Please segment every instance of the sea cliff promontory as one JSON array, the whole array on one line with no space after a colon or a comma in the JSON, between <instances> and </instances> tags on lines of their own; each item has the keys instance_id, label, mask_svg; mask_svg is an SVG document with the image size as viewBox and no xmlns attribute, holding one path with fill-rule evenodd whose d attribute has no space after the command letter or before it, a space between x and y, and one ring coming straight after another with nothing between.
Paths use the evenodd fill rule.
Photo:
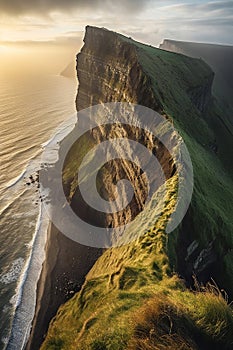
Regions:
<instances>
[{"instance_id":1,"label":"sea cliff promontory","mask_svg":"<svg viewBox=\"0 0 233 350\"><path fill-rule=\"evenodd\" d=\"M232 330L233 324L233 313L223 290L227 291L229 300L233 295L233 241L232 206L233 184L230 166L222 151L232 136L221 100L212 95L214 72L202 59L193 58L144 45L129 38L106 29L87 26L83 47L77 58L78 92L76 101L77 111L105 102L124 102L142 105L158 112L171 122L184 140L189 151L194 171L194 189L191 203L183 222L172 232L167 234L165 228L177 201L177 173L168 150L155 139L150 139L146 133L127 125L98 128L81 139L71 148L63 168L63 184L67 199L73 210L85 219L90 218L95 225L112 227L136 219L137 230L144 233L136 240L124 245L104 250L82 246L70 240L53 226L50 231L47 248L47 256L41 276L42 289L28 349L66 349L220 349L231 349L233 344ZM140 170L134 164L118 159L105 166L98 176L98 191L108 199L112 192L112 184L125 177L130 180L137 192L130 206L119 213L97 215L95 210L87 206L80 195L77 171L83 156L92 145L101 143L112 135L123 136L138 141L155 153L164 171L168 190L162 214L157 221L151 222L150 212L144 207L146 192L144 180ZM212 121L222 119L222 138L216 136ZM49 320L53 316L46 337L42 340ZM147 229L138 218L143 210L143 223L148 222Z\"/></svg>"}]
</instances>

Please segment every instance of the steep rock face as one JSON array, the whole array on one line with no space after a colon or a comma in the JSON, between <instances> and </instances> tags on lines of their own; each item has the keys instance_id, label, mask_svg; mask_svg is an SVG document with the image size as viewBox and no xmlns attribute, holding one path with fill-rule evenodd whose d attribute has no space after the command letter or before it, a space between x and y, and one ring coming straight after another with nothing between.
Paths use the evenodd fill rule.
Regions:
<instances>
[{"instance_id":1,"label":"steep rock face","mask_svg":"<svg viewBox=\"0 0 233 350\"><path fill-rule=\"evenodd\" d=\"M213 87L212 90L213 96L211 109L213 113L205 113L205 107L208 106L208 93L209 89L208 82L201 87L190 90L190 96L193 101L200 110L204 111L203 115L212 130L214 131L215 139L214 143L209 145L212 150L218 153L219 158L223 161L224 166L233 173L233 154L230 150L232 149L233 131L233 102L232 98L233 94L233 67L232 63L233 59L233 46L213 44L186 42L165 39L159 48L170 52L179 53L192 57L200 58L203 60L210 66L214 73ZM205 89L207 98L203 100L204 96L202 92ZM201 94L202 98L199 98Z\"/></svg>"},{"instance_id":2,"label":"steep rock face","mask_svg":"<svg viewBox=\"0 0 233 350\"><path fill-rule=\"evenodd\" d=\"M162 107L154 95L150 80L143 70L137 56L136 48L122 38L116 33L103 29L87 27L86 33L84 41L85 44L77 58L77 70L79 82L79 86L76 104L78 111L93 105L105 102L128 102L144 105L160 111ZM119 226L123 223L127 223L134 219L139 212L143 210L147 194L147 185L145 179L140 170L134 163L120 159L108 163L101 175L99 179L100 185L99 191L108 199L114 191L114 184L121 179L127 178L135 189L135 195L130 205L123 210L115 214L104 214L89 208L83 200L78 187L70 194L72 187L73 189L78 178L74 172L66 181L67 192L73 209L79 215L84 218L87 216L92 218L93 223L106 227L115 227ZM170 154L162 144L155 139L151 139L150 135L136 127L125 125L120 128L116 124L109 127L103 127L94 129L89 136L89 141L98 144L109 138L122 137L140 142L154 153L156 152L166 178L170 178L175 171Z\"/></svg>"},{"instance_id":3,"label":"steep rock face","mask_svg":"<svg viewBox=\"0 0 233 350\"><path fill-rule=\"evenodd\" d=\"M164 109L165 91L171 87L172 98L175 94L176 86L168 85L164 91L166 80L165 73L169 69L173 74L174 63L163 57L161 50L152 49L145 53L139 44L118 34L102 28L87 27L83 47L77 58L77 70L79 85L76 103L78 111L93 105L105 102L113 102L122 101L140 104L163 113ZM92 217L94 224L102 225L108 227L115 227L133 220L139 212L143 210L147 192L145 179L135 165L123 160L117 160L109 163L99 180L101 184L99 193L106 194L106 200L112 192L112 185L123 178L127 178L136 189L137 194L130 205L124 210L115 214L104 214L89 208L83 200L78 187L76 187L77 181L77 177L74 172L66 181L67 191L73 209L78 215ZM191 61L185 57L174 55L174 59L180 60L190 75L185 76L178 84L178 89L182 91L181 103L183 98L187 98L187 109L196 109L201 113L206 112L211 99L211 87L213 79L213 73L204 63L198 60ZM123 137L141 141L145 146L155 152L168 180L176 172L170 155L160 142L153 140L139 129L127 126L119 128L113 127L109 128L100 128L93 131L90 137L95 144L99 144L111 136ZM149 70L154 65L161 69L161 65L165 66L165 72L158 71L158 76L153 76ZM187 274L182 275L188 278L194 273L193 263ZM191 70L192 62L197 65L196 70ZM72 149L70 157L71 159L73 155ZM198 79L192 78L197 76L199 74ZM70 189L76 188L74 192Z\"/></svg>"},{"instance_id":4,"label":"steep rock face","mask_svg":"<svg viewBox=\"0 0 233 350\"><path fill-rule=\"evenodd\" d=\"M131 44L122 38L116 33L100 28L87 27L84 42L85 44L77 58L77 70L79 83L79 87L76 104L77 110L81 110L90 106L103 102L117 102L122 101L136 103L151 106L156 110L162 109L155 99L148 76L144 73L138 59L135 46Z\"/></svg>"},{"instance_id":5,"label":"steep rock face","mask_svg":"<svg viewBox=\"0 0 233 350\"><path fill-rule=\"evenodd\" d=\"M179 53L184 54L184 50L180 47L179 46L178 44L177 46L177 41L169 40L170 39L165 39L160 45L160 49L163 49L168 51L175 52Z\"/></svg>"},{"instance_id":6,"label":"steep rock face","mask_svg":"<svg viewBox=\"0 0 233 350\"><path fill-rule=\"evenodd\" d=\"M191 100L201 113L207 112L206 111L211 101L211 93L214 74L213 74L212 78L210 75L209 80L204 85L195 87L188 91ZM170 40L164 40L162 44L160 44L160 49L166 50L172 52L183 54L187 54L187 50L186 50L179 45L179 42L174 41ZM193 57L198 57L196 58L202 57L198 55L194 55Z\"/></svg>"},{"instance_id":7,"label":"steep rock face","mask_svg":"<svg viewBox=\"0 0 233 350\"><path fill-rule=\"evenodd\" d=\"M111 128L100 127L93 130L73 146L66 160L63 175L65 191L73 209L81 216L91 218L95 224L106 226L117 225L135 217L137 230L144 232L140 240L125 246L107 250L97 261L87 276L81 291L60 309L50 329L42 349L47 349L54 345L71 349L111 348L118 349L126 348L125 337L129 324L128 313L143 302L145 298L161 288L163 282L172 284L171 290L179 289L178 296L184 292L183 285L180 290L177 282L169 282L173 270L178 271L191 285L193 272L202 282L213 278L229 291L233 291L232 270L232 225L229 221L233 191L232 182L227 173L221 171L221 163L216 153L207 145L215 143L215 135L204 119L217 115L208 109L213 71L201 60L167 52L138 43L121 35L99 28L87 27L83 48L78 56L77 67L79 86L77 101L77 111L95 104L104 102L125 101L144 105L162 113L173 122L187 144L193 163L195 179L195 185L191 206L184 220L178 229L167 237L165 230L165 225L171 213L177 189L176 170L172 164L170 156L164 147L137 128L111 126ZM132 206L123 212L112 215L98 215L82 201L78 186L77 172L83 154L90 148L111 136L142 139L143 144L155 152L165 171L169 193L163 213L159 221L151 223L150 219L145 210L143 218L149 221L146 230L137 215L143 208L146 191L141 172L133 164L115 161L107 165L100 175L99 191L107 199L111 197L113 183L122 178L128 177L138 191ZM216 261L220 262L216 270Z\"/></svg>"},{"instance_id":8,"label":"steep rock face","mask_svg":"<svg viewBox=\"0 0 233 350\"><path fill-rule=\"evenodd\" d=\"M162 111L162 105L160 101L163 97L159 88L156 95L152 85L151 79L148 75L140 60L140 46L118 34L102 28L87 27L84 42L85 44L77 58L77 68L79 83L80 83L76 102L77 111L102 102L107 102L122 101L141 104L149 107L157 111ZM182 88L187 88L188 95L195 106L202 112L206 110L211 98L211 90L213 79L213 72L207 70L197 84L194 79L188 81L186 87L184 84ZM157 59L162 60L159 54ZM159 98L156 98L157 93ZM156 57L156 51L154 56ZM202 66L202 72L204 67Z\"/></svg>"},{"instance_id":9,"label":"steep rock face","mask_svg":"<svg viewBox=\"0 0 233 350\"><path fill-rule=\"evenodd\" d=\"M181 132L189 133L196 142L214 144L216 138L203 122L202 114L207 118L209 105L211 101L211 90L214 74L206 64L200 59L194 59L178 54L171 54L136 42L128 38L102 28L88 27L86 29L83 48L77 57L77 70L79 85L76 103L78 111L99 103L124 101L143 105L168 115L173 114L175 119L183 126ZM127 178L137 190L137 194L130 206L124 210L115 214L103 214L89 208L83 200L77 185L77 167L67 177L65 165L64 174L66 191L74 211L84 218L88 216L92 218L94 224L107 227L115 227L131 221L143 210L146 197L146 185L143 177L134 164L120 160L109 162L101 175L99 191L109 199L113 191L112 184L123 178ZM212 244L212 240L218 232L213 233L208 228L204 238L198 231L199 222L190 227L188 222L195 221L196 212L192 212L192 206L185 219L177 240L179 253L175 259L178 269L190 284L194 273L202 280L206 282L211 277L218 279L215 266L225 248L230 243L222 242L222 248ZM98 144L112 136L141 140L144 145L155 152L168 180L176 172L170 155L163 146L155 140L151 140L149 136L140 130L127 126L120 128L113 126L109 128L100 128L93 130L89 137L91 143ZM188 257L188 248L196 237L200 241L199 245L191 257ZM70 154L67 164L72 161L75 151L80 146L76 145ZM196 179L197 183L202 180ZM230 236L226 240L230 240Z\"/></svg>"},{"instance_id":10,"label":"steep rock face","mask_svg":"<svg viewBox=\"0 0 233 350\"><path fill-rule=\"evenodd\" d=\"M165 39L160 45L161 49L173 52L180 53L192 57L201 58L210 65L210 66L215 73L214 90L229 102L233 101L232 100L233 86L233 71L232 67L233 53L233 46L220 45L214 44L198 43L178 41Z\"/></svg>"}]
</instances>

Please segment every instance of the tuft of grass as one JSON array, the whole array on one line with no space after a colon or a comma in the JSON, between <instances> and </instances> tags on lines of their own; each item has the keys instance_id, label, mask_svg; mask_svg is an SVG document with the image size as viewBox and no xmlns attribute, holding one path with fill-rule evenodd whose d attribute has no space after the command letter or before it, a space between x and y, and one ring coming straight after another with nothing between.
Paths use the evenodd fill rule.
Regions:
<instances>
[{"instance_id":1,"label":"tuft of grass","mask_svg":"<svg viewBox=\"0 0 233 350\"><path fill-rule=\"evenodd\" d=\"M188 290L180 279L176 275L165 278L159 282L152 282L139 288L133 285L130 289L123 290L118 286L109 286L107 276L92 281L86 282L81 292L60 308L60 316L56 318L56 322L50 325L49 334L41 349L49 349L51 339L62 338L62 350L111 349L115 350L126 349L140 349L144 350L155 349L161 350L166 349L220 349L231 350L233 345L233 310L224 294L212 283L205 287L198 286L196 291Z\"/></svg>"},{"instance_id":2,"label":"tuft of grass","mask_svg":"<svg viewBox=\"0 0 233 350\"><path fill-rule=\"evenodd\" d=\"M232 349L233 345L233 311L230 305L227 304L227 301L216 287L217 286L209 285L207 287L203 287L201 292L186 292L184 296L180 293L170 294L169 296L161 294L157 294L150 299L140 308L133 314L133 333L127 348L129 350L145 350L156 349L160 350L167 349L220 349ZM186 302L183 302L183 296Z\"/></svg>"},{"instance_id":3,"label":"tuft of grass","mask_svg":"<svg viewBox=\"0 0 233 350\"><path fill-rule=\"evenodd\" d=\"M64 344L63 340L58 337L53 337L55 338L50 338L48 341L48 350L62 350L63 346L63 342Z\"/></svg>"}]
</instances>

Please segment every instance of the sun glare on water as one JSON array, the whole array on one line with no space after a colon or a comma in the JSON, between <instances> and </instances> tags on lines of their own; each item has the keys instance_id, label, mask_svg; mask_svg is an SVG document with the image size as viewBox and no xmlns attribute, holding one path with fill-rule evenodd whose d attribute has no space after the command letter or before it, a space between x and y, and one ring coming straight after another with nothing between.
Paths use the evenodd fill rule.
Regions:
<instances>
[{"instance_id":1,"label":"sun glare on water","mask_svg":"<svg viewBox=\"0 0 233 350\"><path fill-rule=\"evenodd\" d=\"M5 53L9 50L8 49L6 46L0 45L0 53L3 54L1 53Z\"/></svg>"}]
</instances>

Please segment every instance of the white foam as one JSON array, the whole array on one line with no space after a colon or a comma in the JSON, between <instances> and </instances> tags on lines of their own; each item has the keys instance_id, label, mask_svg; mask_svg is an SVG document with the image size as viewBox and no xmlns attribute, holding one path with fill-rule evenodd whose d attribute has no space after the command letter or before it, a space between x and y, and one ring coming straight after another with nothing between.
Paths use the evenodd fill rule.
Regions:
<instances>
[{"instance_id":1,"label":"white foam","mask_svg":"<svg viewBox=\"0 0 233 350\"><path fill-rule=\"evenodd\" d=\"M1 198L1 202L3 202L3 206L4 207L0 208L0 216L1 216L10 208L13 203L17 200L24 194L25 190L24 190L20 192L19 192L17 196L16 195L12 201L8 201L7 204L4 205L4 200L5 198L3 197ZM6 197L7 200L7 195Z\"/></svg>"},{"instance_id":2,"label":"white foam","mask_svg":"<svg viewBox=\"0 0 233 350\"><path fill-rule=\"evenodd\" d=\"M56 129L52 137L46 142L41 145L42 149L35 154L29 161L27 167L23 170L19 176L8 182L8 184L2 189L0 194L1 198L0 209L0 216L10 207L13 202L17 199L26 191L25 184L22 180L25 178L29 178L29 176L34 174L34 177L37 172L41 170L42 163L54 164L58 160L58 156L59 144L64 138L73 129L75 124L77 120L77 115L73 114L69 119L59 125ZM42 153L44 147L46 147L46 159Z\"/></svg>"},{"instance_id":3,"label":"white foam","mask_svg":"<svg viewBox=\"0 0 233 350\"><path fill-rule=\"evenodd\" d=\"M23 258L19 258L17 259L11 263L11 266L10 266L8 271L0 276L0 282L5 284L9 284L18 280L20 274L24 265L24 260Z\"/></svg>"},{"instance_id":4,"label":"white foam","mask_svg":"<svg viewBox=\"0 0 233 350\"><path fill-rule=\"evenodd\" d=\"M8 182L8 187L2 189L0 194L1 198L0 209L0 215L1 215L20 197L24 194L26 190L30 188L28 185L26 188L23 178L29 178L30 175L35 174L40 170L40 157L38 160L38 154L41 154L41 151L35 155L35 158L31 159L28 164L26 170L25 170L16 178L9 183Z\"/></svg>"},{"instance_id":5,"label":"white foam","mask_svg":"<svg viewBox=\"0 0 233 350\"><path fill-rule=\"evenodd\" d=\"M46 142L41 145L44 148L51 144L56 144L54 143L59 142L64 139L65 136L73 129L75 124L77 120L77 114L73 114L69 119L62 123L56 128L55 132L51 138Z\"/></svg>"},{"instance_id":6,"label":"white foam","mask_svg":"<svg viewBox=\"0 0 233 350\"><path fill-rule=\"evenodd\" d=\"M26 335L28 336L33 318L36 302L36 286L41 272L42 266L45 256L44 246L45 246L49 221L44 212L43 211L43 205L40 206L40 211L36 226L35 232L30 245L32 247L30 255L24 267L14 296L11 300L11 302L14 306L15 312L11 333L7 347L7 349L22 350L27 339Z\"/></svg>"},{"instance_id":7,"label":"white foam","mask_svg":"<svg viewBox=\"0 0 233 350\"><path fill-rule=\"evenodd\" d=\"M24 169L21 174L6 184L6 189L10 188L15 185L25 176L27 169Z\"/></svg>"},{"instance_id":8,"label":"white foam","mask_svg":"<svg viewBox=\"0 0 233 350\"><path fill-rule=\"evenodd\" d=\"M57 128L55 133L52 138L45 143L43 143L41 147L46 148L46 153L43 154L42 155L42 163L54 164L58 159L58 152L60 145L60 143L65 137L67 135L72 131L77 120L77 114L73 114L68 120L64 122ZM46 154L46 158L45 159L45 154Z\"/></svg>"},{"instance_id":9,"label":"white foam","mask_svg":"<svg viewBox=\"0 0 233 350\"><path fill-rule=\"evenodd\" d=\"M7 342L6 350L23 350L28 339L34 315L36 303L36 289L45 257L45 246L47 238L47 232L49 223L49 219L47 215L44 206L41 204L39 208L39 214L34 235L31 241L27 247L31 247L31 252L22 272L20 280L17 287L15 296L11 301L15 307L15 312L10 336ZM58 158L59 142L67 135L68 135L73 128L77 119L76 115L73 115L70 119L57 128L54 136L42 146L48 148L52 151L46 153L46 155L50 154L47 159L40 158L49 164L53 164ZM27 174L32 167L35 170L34 164L30 163L27 169ZM44 165L40 164L40 170Z\"/></svg>"}]
</instances>

